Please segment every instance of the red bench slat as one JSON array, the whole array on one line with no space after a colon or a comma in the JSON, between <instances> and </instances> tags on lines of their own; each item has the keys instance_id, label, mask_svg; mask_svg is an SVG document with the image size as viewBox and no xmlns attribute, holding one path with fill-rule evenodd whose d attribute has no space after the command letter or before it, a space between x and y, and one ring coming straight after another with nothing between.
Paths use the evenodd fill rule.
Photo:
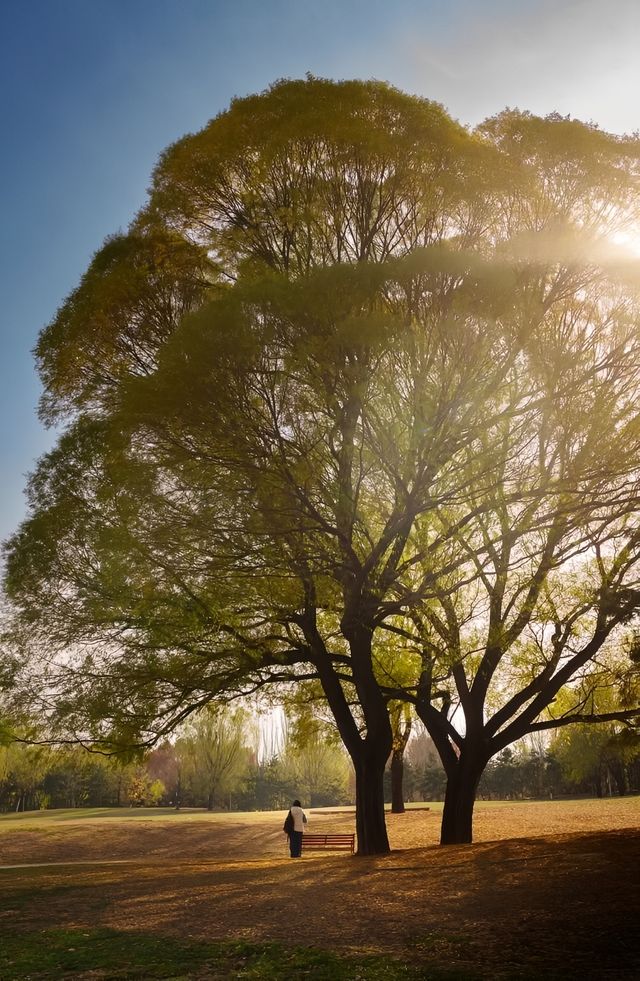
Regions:
<instances>
[{"instance_id":1,"label":"red bench slat","mask_svg":"<svg viewBox=\"0 0 640 981\"><path fill-rule=\"evenodd\" d=\"M306 833L303 835L302 850L327 849L332 849L336 850L347 849L353 852L354 850L355 834L322 834Z\"/></svg>"}]
</instances>

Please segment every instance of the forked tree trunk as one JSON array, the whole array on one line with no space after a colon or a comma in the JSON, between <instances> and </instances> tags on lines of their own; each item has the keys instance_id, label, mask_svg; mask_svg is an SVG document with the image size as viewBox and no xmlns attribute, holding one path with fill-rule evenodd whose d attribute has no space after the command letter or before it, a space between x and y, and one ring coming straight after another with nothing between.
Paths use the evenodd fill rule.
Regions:
<instances>
[{"instance_id":1,"label":"forked tree trunk","mask_svg":"<svg viewBox=\"0 0 640 981\"><path fill-rule=\"evenodd\" d=\"M393 813L405 813L403 782L404 770L404 749L394 749L392 753L390 770L391 774L391 809Z\"/></svg>"},{"instance_id":2,"label":"forked tree trunk","mask_svg":"<svg viewBox=\"0 0 640 981\"><path fill-rule=\"evenodd\" d=\"M366 736L362 738L341 684L335 672L323 655L316 662L324 692L336 722L339 731L354 766L356 783L356 826L358 855L387 854L390 850L384 815L384 772L392 746L392 733L386 703L382 697L372 669L371 658L371 631L363 628L358 619L355 626L344 618L343 633L349 640L353 661L354 679L366 726ZM310 640L316 639L315 628L309 630Z\"/></svg>"}]
</instances>

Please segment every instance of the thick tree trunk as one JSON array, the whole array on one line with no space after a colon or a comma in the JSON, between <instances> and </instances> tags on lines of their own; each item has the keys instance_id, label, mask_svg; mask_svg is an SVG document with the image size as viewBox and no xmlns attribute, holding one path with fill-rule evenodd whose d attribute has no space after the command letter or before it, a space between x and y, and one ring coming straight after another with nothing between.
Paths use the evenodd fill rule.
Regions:
<instances>
[{"instance_id":1,"label":"thick tree trunk","mask_svg":"<svg viewBox=\"0 0 640 981\"><path fill-rule=\"evenodd\" d=\"M452 773L448 776L441 830L441 845L472 843L473 838L473 813L477 790L485 763L476 759L465 759L461 756Z\"/></svg>"},{"instance_id":2,"label":"thick tree trunk","mask_svg":"<svg viewBox=\"0 0 640 981\"><path fill-rule=\"evenodd\" d=\"M376 761L363 759L355 764L356 784L356 817L357 855L366 855L387 854L390 850L386 827L384 809L384 773L386 758Z\"/></svg>"},{"instance_id":3,"label":"thick tree trunk","mask_svg":"<svg viewBox=\"0 0 640 981\"><path fill-rule=\"evenodd\" d=\"M404 749L394 749L392 753L390 770L391 774L391 809L393 813L405 813L403 786L404 763L403 765Z\"/></svg>"},{"instance_id":4,"label":"thick tree trunk","mask_svg":"<svg viewBox=\"0 0 640 981\"><path fill-rule=\"evenodd\" d=\"M392 747L392 734L387 707L373 672L371 652L371 630L363 628L361 615L356 610L357 616L344 617L341 624L344 636L350 641L353 677L366 728L366 736L362 737L341 683L332 666L314 625L306 624L309 641L319 652L314 663L318 669L323 689L341 736L354 766L356 781L356 826L358 855L387 854L390 850L384 815L384 772Z\"/></svg>"}]
</instances>

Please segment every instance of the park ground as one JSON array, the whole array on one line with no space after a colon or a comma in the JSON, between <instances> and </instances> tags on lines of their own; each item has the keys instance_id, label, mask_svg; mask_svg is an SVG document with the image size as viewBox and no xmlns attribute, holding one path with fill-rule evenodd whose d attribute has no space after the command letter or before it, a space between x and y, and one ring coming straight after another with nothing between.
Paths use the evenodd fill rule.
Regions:
<instances>
[{"instance_id":1,"label":"park ground","mask_svg":"<svg viewBox=\"0 0 640 981\"><path fill-rule=\"evenodd\" d=\"M640 979L640 798L478 804L473 846L438 846L441 804L417 805L402 815L387 815L392 854L375 858L311 852L299 862L288 859L281 828L285 812L209 815L200 811L122 810L53 811L0 817L0 981L54 978L286 979L311 978L321 981L389 981L419 978L429 981L592 979ZM351 831L355 823L352 810L311 811L311 831Z\"/></svg>"}]
</instances>

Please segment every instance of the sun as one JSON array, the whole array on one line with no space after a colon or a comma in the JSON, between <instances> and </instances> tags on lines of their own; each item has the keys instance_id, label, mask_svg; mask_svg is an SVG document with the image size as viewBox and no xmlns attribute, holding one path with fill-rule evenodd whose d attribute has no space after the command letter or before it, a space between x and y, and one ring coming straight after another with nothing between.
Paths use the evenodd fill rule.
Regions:
<instances>
[{"instance_id":1,"label":"sun","mask_svg":"<svg viewBox=\"0 0 640 981\"><path fill-rule=\"evenodd\" d=\"M610 236L610 240L614 245L630 254L633 258L640 257L640 228L630 228L623 231L616 232Z\"/></svg>"}]
</instances>

